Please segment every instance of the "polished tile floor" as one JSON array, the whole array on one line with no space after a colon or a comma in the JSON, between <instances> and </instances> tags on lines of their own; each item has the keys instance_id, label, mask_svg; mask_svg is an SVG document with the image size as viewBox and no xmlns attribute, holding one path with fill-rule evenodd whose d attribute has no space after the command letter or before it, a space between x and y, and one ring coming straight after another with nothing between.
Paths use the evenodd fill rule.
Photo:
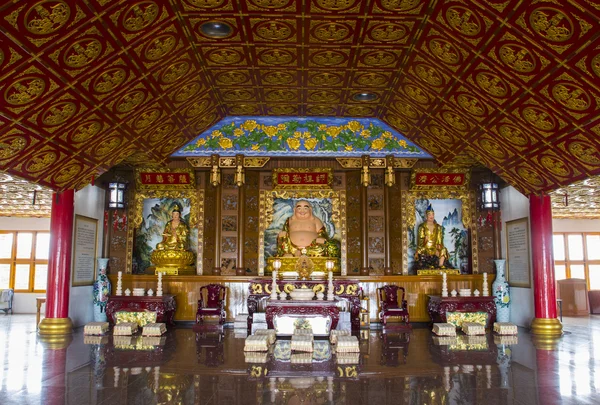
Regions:
<instances>
[{"instance_id":1,"label":"polished tile floor","mask_svg":"<svg viewBox=\"0 0 600 405\"><path fill-rule=\"evenodd\" d=\"M556 350L538 349L528 332L520 329L517 343L500 341L492 335L471 340L461 336L453 346L440 345L427 328L415 326L409 333L404 330L373 330L361 338L359 358L343 365L326 341L317 341L312 358L289 353L289 341L279 340L270 353L245 357L243 351L244 339L228 328L221 333L211 329L198 331L190 328L171 329L162 341L109 338L85 341L81 329L76 330L66 348L48 348L53 343L41 342L35 332L35 317L30 315L0 315L0 404L78 404L129 404L378 404L600 404L600 316L564 319L566 333L556 344Z\"/></svg>"}]
</instances>

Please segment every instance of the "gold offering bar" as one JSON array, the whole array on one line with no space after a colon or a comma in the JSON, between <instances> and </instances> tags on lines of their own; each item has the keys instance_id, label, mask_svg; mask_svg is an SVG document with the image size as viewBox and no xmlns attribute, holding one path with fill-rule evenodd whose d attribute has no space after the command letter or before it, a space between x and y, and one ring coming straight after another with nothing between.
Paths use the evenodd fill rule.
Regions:
<instances>
[{"instance_id":1,"label":"gold offering bar","mask_svg":"<svg viewBox=\"0 0 600 405\"><path fill-rule=\"evenodd\" d=\"M286 272L297 272L297 263L300 258L296 257L270 257L266 259L265 275L271 275L274 269L272 264L276 260L280 260L281 266L279 270L279 274ZM333 271L334 275L340 275L341 273L340 258L330 257L307 257L313 263L313 272L322 272L327 276L328 271L326 267L326 262L331 260L334 264Z\"/></svg>"},{"instance_id":2,"label":"gold offering bar","mask_svg":"<svg viewBox=\"0 0 600 405\"><path fill-rule=\"evenodd\" d=\"M417 270L417 275L440 275L443 273L450 275L460 275L460 271L457 269L423 269L421 270Z\"/></svg>"}]
</instances>

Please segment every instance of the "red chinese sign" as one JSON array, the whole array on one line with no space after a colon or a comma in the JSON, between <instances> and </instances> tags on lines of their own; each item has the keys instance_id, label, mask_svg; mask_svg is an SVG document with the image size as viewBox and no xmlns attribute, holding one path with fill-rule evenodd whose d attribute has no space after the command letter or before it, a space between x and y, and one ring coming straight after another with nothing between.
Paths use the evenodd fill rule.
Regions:
<instances>
[{"instance_id":1,"label":"red chinese sign","mask_svg":"<svg viewBox=\"0 0 600 405\"><path fill-rule=\"evenodd\" d=\"M277 182L278 186L289 185L328 185L328 173L323 173L316 172L312 173L277 173Z\"/></svg>"},{"instance_id":2,"label":"red chinese sign","mask_svg":"<svg viewBox=\"0 0 600 405\"><path fill-rule=\"evenodd\" d=\"M417 172L415 178L415 186L465 186L465 173L427 173Z\"/></svg>"},{"instance_id":3,"label":"red chinese sign","mask_svg":"<svg viewBox=\"0 0 600 405\"><path fill-rule=\"evenodd\" d=\"M165 172L140 172L140 178L141 184L146 185L190 185L190 177L189 173Z\"/></svg>"}]
</instances>

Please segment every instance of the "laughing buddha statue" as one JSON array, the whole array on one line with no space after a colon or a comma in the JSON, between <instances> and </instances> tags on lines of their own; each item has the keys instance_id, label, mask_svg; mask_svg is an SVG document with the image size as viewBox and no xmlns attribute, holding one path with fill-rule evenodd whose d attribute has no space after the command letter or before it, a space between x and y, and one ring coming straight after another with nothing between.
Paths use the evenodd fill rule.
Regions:
<instances>
[{"instance_id":1,"label":"laughing buddha statue","mask_svg":"<svg viewBox=\"0 0 600 405\"><path fill-rule=\"evenodd\" d=\"M313 215L312 205L308 201L302 200L296 203L293 214L287 219L281 232L279 232L277 240L277 256L282 257L298 257L302 256L317 257L340 257L341 249L338 241L328 236L326 229L322 221Z\"/></svg>"}]
</instances>

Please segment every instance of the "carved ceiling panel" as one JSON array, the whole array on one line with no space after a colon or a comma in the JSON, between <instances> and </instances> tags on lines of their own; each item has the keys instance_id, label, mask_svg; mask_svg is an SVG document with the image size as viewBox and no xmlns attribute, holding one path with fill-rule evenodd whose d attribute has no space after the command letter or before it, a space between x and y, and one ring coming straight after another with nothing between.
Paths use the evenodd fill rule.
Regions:
<instances>
[{"instance_id":1,"label":"carved ceiling panel","mask_svg":"<svg viewBox=\"0 0 600 405\"><path fill-rule=\"evenodd\" d=\"M525 194L545 192L600 173L600 0L555 0L547 3L518 0L435 1L419 0L303 0L17 0L0 4L0 170L57 190L81 187L116 164L165 163L170 154L227 115L324 116L379 117L431 154L441 164L470 160L486 166ZM216 21L230 30L215 37L205 24ZM374 99L363 103L353 98L360 93L372 93Z\"/></svg>"}]
</instances>

